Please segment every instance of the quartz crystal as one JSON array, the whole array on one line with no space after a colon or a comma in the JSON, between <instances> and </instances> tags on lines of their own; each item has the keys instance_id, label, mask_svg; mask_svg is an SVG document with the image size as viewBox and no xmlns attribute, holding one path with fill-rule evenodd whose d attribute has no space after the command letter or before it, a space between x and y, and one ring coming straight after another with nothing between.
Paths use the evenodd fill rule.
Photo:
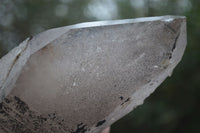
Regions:
<instances>
[{"instance_id":1,"label":"quartz crystal","mask_svg":"<svg viewBox=\"0 0 200 133\"><path fill-rule=\"evenodd\" d=\"M186 18L181 16L161 16L159 17L152 17L122 20L104 21L84 23L59 28L51 29L29 38L0 59L0 95L1 101L0 112L0 132L20 133L24 132L35 133L43 132L48 133L98 133L143 103L145 98L149 96L167 77L171 75L173 70L182 58L186 45Z\"/></svg>"}]
</instances>

